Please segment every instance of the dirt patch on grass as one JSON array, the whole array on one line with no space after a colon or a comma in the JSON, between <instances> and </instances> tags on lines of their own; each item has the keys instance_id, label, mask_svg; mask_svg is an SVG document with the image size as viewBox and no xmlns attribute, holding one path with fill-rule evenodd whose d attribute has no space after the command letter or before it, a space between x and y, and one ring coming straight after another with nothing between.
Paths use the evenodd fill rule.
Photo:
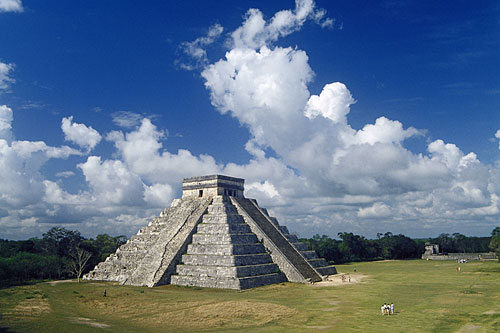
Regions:
<instances>
[{"instance_id":1,"label":"dirt patch on grass","mask_svg":"<svg viewBox=\"0 0 500 333\"><path fill-rule=\"evenodd\" d=\"M171 299L166 302L160 302L143 299L130 298L127 302L124 296L113 293L114 297L87 298L79 300L80 304L88 308L97 310L100 315L108 316L116 320L122 318L136 323L138 327L167 327L191 330L226 327L240 328L257 325L264 325L268 323L297 315L299 311L286 306L270 303L250 301L220 301L208 300L190 301Z\"/></svg>"},{"instance_id":2,"label":"dirt patch on grass","mask_svg":"<svg viewBox=\"0 0 500 333\"><path fill-rule=\"evenodd\" d=\"M474 325L474 324L469 323L465 325L455 332L458 332L456 333L469 332L473 332L481 330L482 327L478 325Z\"/></svg>"},{"instance_id":3,"label":"dirt patch on grass","mask_svg":"<svg viewBox=\"0 0 500 333\"><path fill-rule=\"evenodd\" d=\"M306 326L307 329L318 330L325 330L331 328L331 326Z\"/></svg>"},{"instance_id":4,"label":"dirt patch on grass","mask_svg":"<svg viewBox=\"0 0 500 333\"><path fill-rule=\"evenodd\" d=\"M169 326L185 329L190 329L213 328L224 326L235 327L259 326L267 324L273 321L279 320L297 315L298 311L289 307L275 304L249 301L226 301L196 306L166 313L161 313L152 316L146 319L137 317L137 321L145 321L146 325L150 324L157 325L167 322Z\"/></svg>"},{"instance_id":5,"label":"dirt patch on grass","mask_svg":"<svg viewBox=\"0 0 500 333\"><path fill-rule=\"evenodd\" d=\"M110 325L102 323L100 323L95 320L90 318L76 317L71 317L70 320L73 323L77 324L81 324L89 326L96 328L106 328L110 327Z\"/></svg>"},{"instance_id":6,"label":"dirt patch on grass","mask_svg":"<svg viewBox=\"0 0 500 333\"><path fill-rule=\"evenodd\" d=\"M353 284L360 283L368 277L367 275L359 274L360 273L349 274L340 274L339 272L339 274L328 276L326 280L324 281L317 282L310 285L317 287L334 286L340 286ZM342 275L344 276L344 279L342 279Z\"/></svg>"},{"instance_id":7,"label":"dirt patch on grass","mask_svg":"<svg viewBox=\"0 0 500 333\"><path fill-rule=\"evenodd\" d=\"M133 318L140 318L141 314L146 314L149 316L153 316L160 313L170 313L177 310L182 310L196 308L207 304L211 304L214 302L209 300L193 301L188 301L169 299L168 302L163 302L145 297L141 298L130 296L129 293L118 292L113 292L112 297L93 297L85 298L80 300L81 304L91 309L99 309L99 313L106 315Z\"/></svg>"},{"instance_id":8,"label":"dirt patch on grass","mask_svg":"<svg viewBox=\"0 0 500 333\"><path fill-rule=\"evenodd\" d=\"M500 312L498 310L490 310L482 313L488 315L492 315L499 314Z\"/></svg>"},{"instance_id":9,"label":"dirt patch on grass","mask_svg":"<svg viewBox=\"0 0 500 333\"><path fill-rule=\"evenodd\" d=\"M440 314L445 314L450 313L450 310L448 309L427 309L422 311L423 313Z\"/></svg>"},{"instance_id":10,"label":"dirt patch on grass","mask_svg":"<svg viewBox=\"0 0 500 333\"><path fill-rule=\"evenodd\" d=\"M73 282L75 280L68 279L70 280L59 280L47 282L49 285L54 286L58 284L63 283Z\"/></svg>"},{"instance_id":11,"label":"dirt patch on grass","mask_svg":"<svg viewBox=\"0 0 500 333\"><path fill-rule=\"evenodd\" d=\"M30 318L34 319L46 313L49 313L51 310L50 306L47 300L43 299L34 298L32 299L28 299L21 302L10 311L10 315L18 317Z\"/></svg>"}]
</instances>

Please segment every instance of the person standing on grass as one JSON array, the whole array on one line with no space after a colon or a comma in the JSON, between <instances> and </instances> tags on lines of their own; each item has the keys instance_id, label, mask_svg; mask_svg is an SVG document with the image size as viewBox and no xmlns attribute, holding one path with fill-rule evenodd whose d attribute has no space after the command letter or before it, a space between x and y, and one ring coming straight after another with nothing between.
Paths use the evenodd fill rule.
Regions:
<instances>
[{"instance_id":1,"label":"person standing on grass","mask_svg":"<svg viewBox=\"0 0 500 333\"><path fill-rule=\"evenodd\" d=\"M385 313L385 303L382 307L381 305L381 314L384 315Z\"/></svg>"},{"instance_id":2,"label":"person standing on grass","mask_svg":"<svg viewBox=\"0 0 500 333\"><path fill-rule=\"evenodd\" d=\"M391 303L390 308L390 312L393 316L394 312L394 303Z\"/></svg>"}]
</instances>

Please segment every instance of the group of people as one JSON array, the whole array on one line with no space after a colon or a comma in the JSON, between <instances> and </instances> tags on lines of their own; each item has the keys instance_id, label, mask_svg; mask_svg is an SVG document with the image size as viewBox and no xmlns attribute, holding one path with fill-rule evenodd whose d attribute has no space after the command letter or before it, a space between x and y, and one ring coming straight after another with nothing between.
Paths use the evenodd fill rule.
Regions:
<instances>
[{"instance_id":1,"label":"group of people","mask_svg":"<svg viewBox=\"0 0 500 333\"><path fill-rule=\"evenodd\" d=\"M394 305L393 303L389 304L387 303L383 303L385 304L381 307L381 311L382 315L393 315L394 313Z\"/></svg>"},{"instance_id":2,"label":"group of people","mask_svg":"<svg viewBox=\"0 0 500 333\"><path fill-rule=\"evenodd\" d=\"M351 282L351 278L349 274L347 278L346 277L343 273L341 276L342 282L346 282L348 279L349 284Z\"/></svg>"}]
</instances>

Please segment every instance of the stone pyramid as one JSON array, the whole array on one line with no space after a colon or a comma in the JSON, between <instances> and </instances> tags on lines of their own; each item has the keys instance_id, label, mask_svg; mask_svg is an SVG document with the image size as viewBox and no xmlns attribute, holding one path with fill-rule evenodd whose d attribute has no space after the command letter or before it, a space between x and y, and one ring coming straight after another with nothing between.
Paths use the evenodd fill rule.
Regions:
<instances>
[{"instance_id":1,"label":"stone pyramid","mask_svg":"<svg viewBox=\"0 0 500 333\"><path fill-rule=\"evenodd\" d=\"M234 289L244 289L286 281L299 282L313 282L322 280L327 275L336 274L336 269L320 258L294 235L290 235L287 228L279 225L276 219L269 216L267 210L259 207L256 201L243 197L244 179L218 175L206 176L183 179L183 194L181 199L177 199L167 208L114 253L83 277L89 280L117 281L123 284L146 286L150 287L169 283L179 285Z\"/></svg>"}]
</instances>

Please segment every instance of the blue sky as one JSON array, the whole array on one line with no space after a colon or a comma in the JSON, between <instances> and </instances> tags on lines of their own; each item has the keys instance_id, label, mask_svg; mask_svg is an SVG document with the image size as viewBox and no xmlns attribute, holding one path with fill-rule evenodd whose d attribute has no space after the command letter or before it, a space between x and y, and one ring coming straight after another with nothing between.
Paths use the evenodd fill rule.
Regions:
<instances>
[{"instance_id":1,"label":"blue sky","mask_svg":"<svg viewBox=\"0 0 500 333\"><path fill-rule=\"evenodd\" d=\"M346 231L374 237L376 233L389 231L416 237L434 236L442 232L487 235L499 224L500 188L500 5L495 1L378 1L237 1L197 2L152 1L147 4L129 1L34 1L0 0L0 238L19 239L36 236L56 225L79 230L88 237L101 233L132 235L180 194L181 178L218 172L247 179L247 196L255 198L301 237L317 233L332 235Z\"/></svg>"}]
</instances>

